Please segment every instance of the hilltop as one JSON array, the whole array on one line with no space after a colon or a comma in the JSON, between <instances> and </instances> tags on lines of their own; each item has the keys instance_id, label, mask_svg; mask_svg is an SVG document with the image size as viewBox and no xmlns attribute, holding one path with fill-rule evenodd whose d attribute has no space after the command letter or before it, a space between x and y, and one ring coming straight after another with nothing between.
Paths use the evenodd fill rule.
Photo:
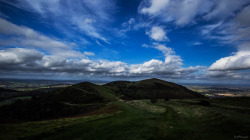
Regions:
<instances>
[{"instance_id":1,"label":"hilltop","mask_svg":"<svg viewBox=\"0 0 250 140\"><path fill-rule=\"evenodd\" d=\"M112 88L118 96L124 99L153 99L151 98L160 99L166 99L166 98L171 99L175 99L196 98L200 98L204 97L204 96L188 89L186 87L170 82L154 78L152 79L148 79L135 82L123 81L116 81L105 84L104 86Z\"/></svg>"}]
</instances>

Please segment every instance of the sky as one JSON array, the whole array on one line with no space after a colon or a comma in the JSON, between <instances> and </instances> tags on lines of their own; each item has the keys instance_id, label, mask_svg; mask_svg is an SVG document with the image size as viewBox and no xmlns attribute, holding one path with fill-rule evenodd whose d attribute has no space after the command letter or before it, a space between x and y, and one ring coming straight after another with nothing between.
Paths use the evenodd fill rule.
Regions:
<instances>
[{"instance_id":1,"label":"sky","mask_svg":"<svg viewBox=\"0 0 250 140\"><path fill-rule=\"evenodd\" d=\"M0 0L0 78L48 79L88 80L137 80L149 78L159 78L174 82L197 83L250 83L250 0L104 0Z\"/></svg>"}]
</instances>

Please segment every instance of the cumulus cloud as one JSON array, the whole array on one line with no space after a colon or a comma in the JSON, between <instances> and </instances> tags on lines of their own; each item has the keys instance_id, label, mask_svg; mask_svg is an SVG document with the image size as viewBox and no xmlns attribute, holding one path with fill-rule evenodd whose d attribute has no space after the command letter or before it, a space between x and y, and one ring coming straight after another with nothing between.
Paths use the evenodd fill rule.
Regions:
<instances>
[{"instance_id":1,"label":"cumulus cloud","mask_svg":"<svg viewBox=\"0 0 250 140\"><path fill-rule=\"evenodd\" d=\"M154 48L154 49L158 50L164 54L165 58L165 63L170 64L172 63L173 64L177 66L181 66L182 65L182 61L183 61L180 56L175 54L175 52L172 48L168 47L167 48L164 44L154 43L151 45L143 44L142 47L150 48Z\"/></svg>"},{"instance_id":2,"label":"cumulus cloud","mask_svg":"<svg viewBox=\"0 0 250 140\"><path fill-rule=\"evenodd\" d=\"M51 55L47 55L43 53L37 51L33 49L15 48L8 48L10 49L0 50L0 62L1 70L8 70L34 72L57 72L76 73L97 74L117 74L121 73L125 71L127 67L125 63L118 61L113 61L103 60L95 61L87 59L67 58L59 56Z\"/></svg>"},{"instance_id":3,"label":"cumulus cloud","mask_svg":"<svg viewBox=\"0 0 250 140\"><path fill-rule=\"evenodd\" d=\"M166 35L166 33L163 29L162 27L157 26L153 26L149 32L146 32L146 34L150 36L150 38L156 41L164 41L169 40Z\"/></svg>"},{"instance_id":4,"label":"cumulus cloud","mask_svg":"<svg viewBox=\"0 0 250 140\"><path fill-rule=\"evenodd\" d=\"M227 57L222 58L218 60L214 63L211 65L209 69L212 70L237 70L246 69L250 69L250 51L246 51L242 52L237 52L235 55Z\"/></svg>"},{"instance_id":5,"label":"cumulus cloud","mask_svg":"<svg viewBox=\"0 0 250 140\"><path fill-rule=\"evenodd\" d=\"M22 64L25 62L25 64L28 64L36 62L38 60L42 60L43 56L43 54L33 49L14 48L13 48L9 48L11 49L1 50L0 51L0 62L1 68L5 67L6 66L8 67L9 65Z\"/></svg>"},{"instance_id":6,"label":"cumulus cloud","mask_svg":"<svg viewBox=\"0 0 250 140\"><path fill-rule=\"evenodd\" d=\"M158 60L154 59L148 61L141 64L133 64L129 65L126 63L119 61L97 60L92 60L85 58L81 59L75 58L67 58L60 56L52 55L48 55L33 49L17 48L11 48L0 51L0 59L1 73L11 73L18 74L20 73L25 74L30 73L28 74L44 73L42 74L50 73L54 73L54 75L63 74L68 74L79 75L78 79L79 78L93 75L94 76L100 76L123 77L146 77L150 75L153 76L165 78L183 78L184 74L188 78L201 69L200 67L193 67L185 68L181 67L182 65L182 60L179 56L175 55L175 52L170 48L168 48L163 45L154 46L165 55L165 61Z\"/></svg>"},{"instance_id":7,"label":"cumulus cloud","mask_svg":"<svg viewBox=\"0 0 250 140\"><path fill-rule=\"evenodd\" d=\"M183 60L179 57L181 56L176 55L174 50L171 48L164 46L166 45L154 43L155 44L151 45L143 44L143 47L152 48L159 50L165 56L165 60L164 61L153 59L149 61L145 62L141 64L137 64L131 65L129 70L129 74L138 75L142 75L151 74L155 76L159 76L171 78L179 78L186 72L187 75L191 75L190 74L195 72L199 70L198 69L195 71L189 71L190 68L182 68L182 62Z\"/></svg>"}]
</instances>

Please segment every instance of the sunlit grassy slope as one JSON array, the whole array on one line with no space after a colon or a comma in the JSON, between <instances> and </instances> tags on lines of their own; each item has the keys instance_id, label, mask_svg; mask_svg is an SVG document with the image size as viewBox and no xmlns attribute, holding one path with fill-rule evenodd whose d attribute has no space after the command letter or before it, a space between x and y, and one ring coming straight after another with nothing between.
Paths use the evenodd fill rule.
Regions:
<instances>
[{"instance_id":1,"label":"sunlit grassy slope","mask_svg":"<svg viewBox=\"0 0 250 140\"><path fill-rule=\"evenodd\" d=\"M169 101L160 100L156 103L152 104L149 100L139 100L125 101L121 100L108 103L103 108L88 115L59 119L43 121L16 123L18 124L9 123L1 124L0 127L1 140L8 139L56 139L71 139L94 140L98 140L102 139L109 140L140 140L148 139L152 140L169 139L182 139L186 140L193 139L201 140L205 139L209 140L234 139L238 136L249 136L250 128L250 98L226 98L224 99L210 99L211 105L209 106L202 106L197 103L201 100L199 99L173 99Z\"/></svg>"}]
</instances>

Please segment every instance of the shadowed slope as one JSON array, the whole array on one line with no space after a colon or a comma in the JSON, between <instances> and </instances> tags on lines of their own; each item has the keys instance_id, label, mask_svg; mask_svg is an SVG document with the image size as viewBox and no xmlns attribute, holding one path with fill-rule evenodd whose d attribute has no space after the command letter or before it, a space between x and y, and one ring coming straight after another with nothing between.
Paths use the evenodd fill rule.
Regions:
<instances>
[{"instance_id":1,"label":"shadowed slope","mask_svg":"<svg viewBox=\"0 0 250 140\"><path fill-rule=\"evenodd\" d=\"M154 78L152 79L148 79L140 81L135 82L121 81L117 81L106 84L105 86L111 87L115 90L116 94L125 99L149 99L153 98L158 99L164 99L168 98L172 99L177 98L175 99L190 98L198 98L205 97L202 95L197 93L190 90L183 86L173 83L158 79Z\"/></svg>"},{"instance_id":2,"label":"shadowed slope","mask_svg":"<svg viewBox=\"0 0 250 140\"><path fill-rule=\"evenodd\" d=\"M16 120L14 119L23 120L39 120L56 118L75 115L85 113L96 110L108 102L115 100L115 98L109 90L97 85L88 82L84 82L69 87L63 88L38 96L33 96L31 100L27 100L23 101L19 100L10 105L1 107L0 110L0 118L2 121L6 120Z\"/></svg>"}]
</instances>

